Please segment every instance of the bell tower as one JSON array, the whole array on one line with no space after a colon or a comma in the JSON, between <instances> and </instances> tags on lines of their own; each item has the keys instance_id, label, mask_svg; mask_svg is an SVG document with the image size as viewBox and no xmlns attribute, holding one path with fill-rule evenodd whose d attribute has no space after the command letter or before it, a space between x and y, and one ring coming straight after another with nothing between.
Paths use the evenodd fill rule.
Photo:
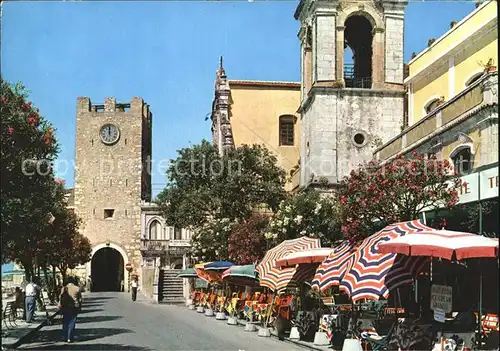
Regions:
<instances>
[{"instance_id":1,"label":"bell tower","mask_svg":"<svg viewBox=\"0 0 500 351\"><path fill-rule=\"evenodd\" d=\"M301 116L301 170L300 185L305 188L326 181L334 185L362 162L371 159L373 150L380 144L388 141L401 131L404 115L403 56L404 12L407 0L301 0L294 17L302 23L298 36L301 41L301 105L299 109Z\"/></svg>"}]
</instances>

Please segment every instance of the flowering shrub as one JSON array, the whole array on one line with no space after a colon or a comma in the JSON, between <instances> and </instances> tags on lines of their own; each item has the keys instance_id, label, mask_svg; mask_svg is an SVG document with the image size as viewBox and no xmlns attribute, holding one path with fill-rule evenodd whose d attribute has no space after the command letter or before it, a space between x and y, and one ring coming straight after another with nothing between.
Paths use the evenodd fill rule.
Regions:
<instances>
[{"instance_id":1,"label":"flowering shrub","mask_svg":"<svg viewBox=\"0 0 500 351\"><path fill-rule=\"evenodd\" d=\"M317 238L321 240L322 246L329 246L335 241L341 237L340 226L337 201L334 197L322 196L316 190L309 190L291 196L287 199L282 201L277 212L271 219L266 233L264 237L275 245L285 240L306 236Z\"/></svg>"},{"instance_id":2,"label":"flowering shrub","mask_svg":"<svg viewBox=\"0 0 500 351\"><path fill-rule=\"evenodd\" d=\"M417 219L419 214L423 210L433 210L439 207L452 208L458 201L458 194L457 190L460 186L460 180L453 172L453 166L447 161L442 161L434 159L425 159L423 155L413 153L411 158L398 157L394 161L381 165L371 161L353 172L342 181L339 193L343 220L342 231L348 239L356 241L372 234L377 230L384 226L392 223Z\"/></svg>"},{"instance_id":3,"label":"flowering shrub","mask_svg":"<svg viewBox=\"0 0 500 351\"><path fill-rule=\"evenodd\" d=\"M227 217L222 219L214 219L208 220L206 224L194 234L191 240L192 246L192 256L195 261L201 261L199 262L228 260L228 237L234 225Z\"/></svg>"},{"instance_id":4,"label":"flowering shrub","mask_svg":"<svg viewBox=\"0 0 500 351\"><path fill-rule=\"evenodd\" d=\"M268 224L269 217L266 215L254 215L247 220L233 226L233 229L230 234L228 243L229 259L236 264L244 265L253 263L263 258L266 250L266 241L264 235L265 230Z\"/></svg>"},{"instance_id":5,"label":"flowering shrub","mask_svg":"<svg viewBox=\"0 0 500 351\"><path fill-rule=\"evenodd\" d=\"M1 141L1 197L2 261L11 260L16 260L21 262L28 276L31 274L39 240L45 236L50 217L50 211L56 200L54 196L54 183L53 172L49 164L57 157L58 147L51 124L42 117L38 109L27 99L27 92L21 84L12 85L0 78L1 93L0 97L1 127L0 131Z\"/></svg>"}]
</instances>

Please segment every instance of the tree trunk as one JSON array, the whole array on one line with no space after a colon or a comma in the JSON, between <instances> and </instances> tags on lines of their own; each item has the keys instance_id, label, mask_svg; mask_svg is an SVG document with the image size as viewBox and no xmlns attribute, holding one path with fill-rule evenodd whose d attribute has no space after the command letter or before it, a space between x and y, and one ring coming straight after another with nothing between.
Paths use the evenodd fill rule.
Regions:
<instances>
[{"instance_id":1,"label":"tree trunk","mask_svg":"<svg viewBox=\"0 0 500 351\"><path fill-rule=\"evenodd\" d=\"M53 264L52 269L53 285L53 289L56 294L57 294L57 290L56 273L56 268Z\"/></svg>"},{"instance_id":2,"label":"tree trunk","mask_svg":"<svg viewBox=\"0 0 500 351\"><path fill-rule=\"evenodd\" d=\"M67 272L67 268L62 266L57 267L59 268L62 278L62 284L64 285L66 281Z\"/></svg>"},{"instance_id":3,"label":"tree trunk","mask_svg":"<svg viewBox=\"0 0 500 351\"><path fill-rule=\"evenodd\" d=\"M43 269L43 270L45 282L46 282L47 291L49 295L50 300L53 302L54 300L54 289L51 288L51 284L50 283L48 274L46 265Z\"/></svg>"}]
</instances>

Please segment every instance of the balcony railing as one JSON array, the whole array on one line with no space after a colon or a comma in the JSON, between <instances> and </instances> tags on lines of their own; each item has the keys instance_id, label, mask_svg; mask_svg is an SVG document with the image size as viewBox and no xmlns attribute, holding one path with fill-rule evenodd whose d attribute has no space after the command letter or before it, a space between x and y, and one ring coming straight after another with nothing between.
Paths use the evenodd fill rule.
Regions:
<instances>
[{"instance_id":1,"label":"balcony railing","mask_svg":"<svg viewBox=\"0 0 500 351\"><path fill-rule=\"evenodd\" d=\"M166 251L168 248L169 241L167 240L157 240L141 239L141 251L151 253L160 253Z\"/></svg>"},{"instance_id":2,"label":"balcony railing","mask_svg":"<svg viewBox=\"0 0 500 351\"><path fill-rule=\"evenodd\" d=\"M170 240L168 246L171 247L187 247L191 246L190 241L191 240L185 239L177 239L175 240Z\"/></svg>"},{"instance_id":3,"label":"balcony railing","mask_svg":"<svg viewBox=\"0 0 500 351\"><path fill-rule=\"evenodd\" d=\"M345 86L348 88L354 88L371 89L372 81L371 77L359 77L355 71L354 64L350 63L346 63L344 66L344 76Z\"/></svg>"}]
</instances>

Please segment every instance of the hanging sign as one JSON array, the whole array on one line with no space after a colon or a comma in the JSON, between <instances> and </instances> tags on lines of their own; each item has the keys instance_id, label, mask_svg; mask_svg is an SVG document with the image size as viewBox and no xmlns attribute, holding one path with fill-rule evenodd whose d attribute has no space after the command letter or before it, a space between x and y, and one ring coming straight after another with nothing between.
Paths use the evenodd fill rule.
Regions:
<instances>
[{"instance_id":1,"label":"hanging sign","mask_svg":"<svg viewBox=\"0 0 500 351\"><path fill-rule=\"evenodd\" d=\"M446 313L452 312L452 287L448 286L440 285L431 285L431 304L430 308L435 311L437 310L442 310Z\"/></svg>"}]
</instances>

